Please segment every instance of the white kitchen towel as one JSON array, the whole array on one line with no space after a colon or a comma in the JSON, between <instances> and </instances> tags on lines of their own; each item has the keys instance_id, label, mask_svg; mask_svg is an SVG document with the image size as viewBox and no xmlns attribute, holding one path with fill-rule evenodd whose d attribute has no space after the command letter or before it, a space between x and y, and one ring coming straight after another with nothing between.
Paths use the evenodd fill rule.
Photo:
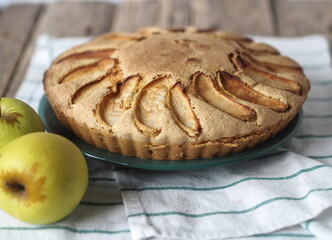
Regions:
<instances>
[{"instance_id":1,"label":"white kitchen towel","mask_svg":"<svg viewBox=\"0 0 332 240\"><path fill-rule=\"evenodd\" d=\"M120 168L114 173L110 164L89 159L90 178L88 190L82 201L72 214L58 223L47 225L32 225L23 223L0 211L0 239L123 239L219 239L231 237L233 239L316 239L327 239L332 236L331 223L332 214L328 207L332 206L332 172L330 167L332 159L332 90L332 81L331 64L328 43L324 37L316 35L303 37L291 38L254 37L260 41L272 44L284 54L296 59L304 68L306 73L311 80L312 86L308 101L304 107L304 118L302 126L296 136L281 148L266 157L232 166L201 170L181 172L153 172ZM26 77L16 97L28 103L36 109L43 94L42 81L43 73L55 56L71 46L84 42L88 38L54 38L42 35L38 40Z\"/></svg>"}]
</instances>

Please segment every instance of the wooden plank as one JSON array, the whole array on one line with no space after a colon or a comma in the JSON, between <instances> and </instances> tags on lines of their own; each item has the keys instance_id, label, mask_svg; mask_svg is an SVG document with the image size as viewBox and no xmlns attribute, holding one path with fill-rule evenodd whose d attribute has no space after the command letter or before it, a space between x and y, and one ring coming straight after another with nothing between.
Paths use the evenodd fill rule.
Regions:
<instances>
[{"instance_id":1,"label":"wooden plank","mask_svg":"<svg viewBox=\"0 0 332 240\"><path fill-rule=\"evenodd\" d=\"M155 1L124 1L120 3L116 6L116 10L114 15L114 19L111 26L111 30L116 31L134 31L140 28L148 26L161 26L160 9L161 5L160 1L153 0Z\"/></svg>"},{"instance_id":2,"label":"wooden plank","mask_svg":"<svg viewBox=\"0 0 332 240\"><path fill-rule=\"evenodd\" d=\"M280 1L274 1L277 23L277 28L280 35L287 36L294 36L310 34L325 34L329 39L332 44L332 1L319 1L315 0L299 2L293 1L278 0Z\"/></svg>"},{"instance_id":3,"label":"wooden plank","mask_svg":"<svg viewBox=\"0 0 332 240\"><path fill-rule=\"evenodd\" d=\"M3 11L0 16L0 96L7 96L7 92L13 75L15 71L22 52L25 47L27 41L34 26L36 20L41 9L41 5L32 5L21 4L17 5L12 5L5 9Z\"/></svg>"},{"instance_id":4,"label":"wooden plank","mask_svg":"<svg viewBox=\"0 0 332 240\"><path fill-rule=\"evenodd\" d=\"M11 82L6 92L6 96L10 97L14 97L21 84L25 77L30 61L32 55L34 50L35 44L36 36L33 32L32 35L28 40L25 48L21 55L15 71L12 77Z\"/></svg>"},{"instance_id":5,"label":"wooden plank","mask_svg":"<svg viewBox=\"0 0 332 240\"><path fill-rule=\"evenodd\" d=\"M112 15L114 9L113 5L108 3L102 2L55 2L49 6L46 10L39 29L37 34L44 32L57 37L68 36L89 36L98 35L107 32L111 23Z\"/></svg>"},{"instance_id":6,"label":"wooden plank","mask_svg":"<svg viewBox=\"0 0 332 240\"><path fill-rule=\"evenodd\" d=\"M245 34L274 35L274 28L272 10L270 1L262 0L236 0L238 1L230 0L191 0L192 19L191 20L192 24L200 28L211 29L224 29Z\"/></svg>"},{"instance_id":7,"label":"wooden plank","mask_svg":"<svg viewBox=\"0 0 332 240\"><path fill-rule=\"evenodd\" d=\"M133 31L143 27L152 26L156 26L166 28L182 28L186 26L190 25L190 0L155 0L153 1L124 1L118 6L115 14L114 21L112 26L112 30L117 31Z\"/></svg>"},{"instance_id":8,"label":"wooden plank","mask_svg":"<svg viewBox=\"0 0 332 240\"><path fill-rule=\"evenodd\" d=\"M45 33L58 37L83 36L92 36L101 34L109 31L114 7L112 4L99 2L57 2L49 5L45 10L39 20L37 29L30 40L19 64L18 69L13 77L12 83L7 92L7 96L14 96L25 76L34 47L35 42L40 34Z\"/></svg>"}]
</instances>

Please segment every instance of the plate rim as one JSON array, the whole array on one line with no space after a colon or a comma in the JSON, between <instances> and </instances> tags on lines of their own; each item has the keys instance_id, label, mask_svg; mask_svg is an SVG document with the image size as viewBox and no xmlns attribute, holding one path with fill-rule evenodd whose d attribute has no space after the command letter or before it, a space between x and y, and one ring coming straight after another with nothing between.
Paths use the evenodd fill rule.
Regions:
<instances>
[{"instance_id":1,"label":"plate rim","mask_svg":"<svg viewBox=\"0 0 332 240\"><path fill-rule=\"evenodd\" d=\"M247 149L238 153L230 154L220 157L193 159L195 160L163 160L141 159L131 156L127 156L117 153L113 153L107 150L96 147L84 141L68 131L60 122L57 118L45 94L44 94L39 102L38 113L44 123L46 131L57 134L63 135L53 129L47 120L46 111L50 111L55 116L55 120L67 133L71 135L69 139L80 149L85 156L97 160L113 164L117 164L126 167L128 167L149 170L168 171L173 171L194 170L210 168L218 166L226 166L235 164L246 161L252 160L263 156L267 154L291 139L300 127L303 119L303 112L302 108L285 128L274 136L252 148ZM85 149L82 149L82 144L102 153L104 153L104 157L98 156ZM281 139L277 139L284 135Z\"/></svg>"}]
</instances>

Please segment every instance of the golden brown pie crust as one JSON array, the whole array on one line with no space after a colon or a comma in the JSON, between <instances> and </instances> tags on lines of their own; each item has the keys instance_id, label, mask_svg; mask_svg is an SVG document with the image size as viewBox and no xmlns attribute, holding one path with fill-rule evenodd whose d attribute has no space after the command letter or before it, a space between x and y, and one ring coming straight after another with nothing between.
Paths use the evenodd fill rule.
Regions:
<instances>
[{"instance_id":1,"label":"golden brown pie crust","mask_svg":"<svg viewBox=\"0 0 332 240\"><path fill-rule=\"evenodd\" d=\"M44 89L51 104L60 121L78 136L87 142L110 151L140 158L177 160L183 159L209 158L238 152L257 145L282 130L295 116L303 104L310 88L309 80L305 76L301 67L292 59L280 55L278 51L269 45L258 43L247 37L233 33L221 31L202 31L192 28L176 31L154 28L146 28L133 33L109 33L96 38L87 43L68 50L55 59L45 74L44 81Z\"/></svg>"}]
</instances>

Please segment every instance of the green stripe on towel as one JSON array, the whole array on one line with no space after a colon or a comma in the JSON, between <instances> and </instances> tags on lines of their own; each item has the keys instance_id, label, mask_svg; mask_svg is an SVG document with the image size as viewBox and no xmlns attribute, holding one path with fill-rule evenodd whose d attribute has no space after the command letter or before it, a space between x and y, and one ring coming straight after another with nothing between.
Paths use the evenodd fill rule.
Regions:
<instances>
[{"instance_id":1,"label":"green stripe on towel","mask_svg":"<svg viewBox=\"0 0 332 240\"><path fill-rule=\"evenodd\" d=\"M113 182L117 180L113 178L99 177L91 177L90 176L89 181L95 181L93 182L100 181Z\"/></svg>"},{"instance_id":2,"label":"green stripe on towel","mask_svg":"<svg viewBox=\"0 0 332 240\"><path fill-rule=\"evenodd\" d=\"M198 214L192 213L188 213L173 211L166 212L148 213L142 212L140 213L130 214L127 216L128 218L135 217L145 216L149 217L168 216L173 215L177 215L185 217L196 218L206 217L215 215L230 214L243 214L251 212L264 206L270 203L283 200L290 201L298 201L306 199L310 194L314 192L327 191L332 191L332 188L322 188L318 189L313 189L307 192L304 196L296 198L297 197L278 197L266 200L250 208L242 210L224 211L219 211L203 213Z\"/></svg>"},{"instance_id":3,"label":"green stripe on towel","mask_svg":"<svg viewBox=\"0 0 332 240\"><path fill-rule=\"evenodd\" d=\"M318 135L308 134L306 135L300 135L293 137L296 138L300 139L305 138L331 138L332 136L332 134L326 135Z\"/></svg>"},{"instance_id":4,"label":"green stripe on towel","mask_svg":"<svg viewBox=\"0 0 332 240\"><path fill-rule=\"evenodd\" d=\"M123 202L93 202L81 201L79 205L88 206L116 206L123 205Z\"/></svg>"},{"instance_id":5,"label":"green stripe on towel","mask_svg":"<svg viewBox=\"0 0 332 240\"><path fill-rule=\"evenodd\" d=\"M294 237L311 238L315 238L315 236L311 234L304 234L288 233L274 233L272 234L264 234L254 235L251 237Z\"/></svg>"},{"instance_id":6,"label":"green stripe on towel","mask_svg":"<svg viewBox=\"0 0 332 240\"><path fill-rule=\"evenodd\" d=\"M327 155L325 156L307 156L308 158L317 159L323 159L332 158L332 155Z\"/></svg>"},{"instance_id":7,"label":"green stripe on towel","mask_svg":"<svg viewBox=\"0 0 332 240\"><path fill-rule=\"evenodd\" d=\"M321 168L328 167L330 166L326 165L321 164L310 168L302 169L295 173L287 176L281 177L250 177L242 179L227 185L216 187L194 188L196 187L155 187L135 188L122 188L119 190L124 191L153 191L158 190L156 191L167 190L178 190L199 191L209 191L220 190L228 188L239 184L240 183L253 180L270 180L268 181L275 180L286 180L294 178L302 174L303 173L310 172Z\"/></svg>"}]
</instances>

